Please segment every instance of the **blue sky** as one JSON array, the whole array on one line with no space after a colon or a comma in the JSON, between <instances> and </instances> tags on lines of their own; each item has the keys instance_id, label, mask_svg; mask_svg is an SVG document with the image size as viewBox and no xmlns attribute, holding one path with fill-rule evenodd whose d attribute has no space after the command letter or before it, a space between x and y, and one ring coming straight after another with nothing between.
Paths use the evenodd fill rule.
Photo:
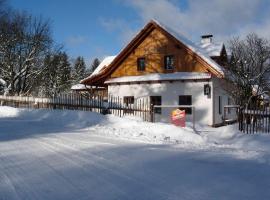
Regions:
<instances>
[{"instance_id":1,"label":"blue sky","mask_svg":"<svg viewBox=\"0 0 270 200\"><path fill-rule=\"evenodd\" d=\"M57 43L64 44L65 49L71 57L83 56L89 62L95 57L101 58L107 55L113 55L118 53L121 49L148 20L154 18L174 26L194 41L199 40L199 35L212 32L217 40L227 40L233 36L242 36L250 32L256 31L260 36L269 37L270 33L270 0L95 0L12 0L8 0L9 5L14 8L27 11L37 16L42 16L51 20L53 37Z\"/></svg>"}]
</instances>

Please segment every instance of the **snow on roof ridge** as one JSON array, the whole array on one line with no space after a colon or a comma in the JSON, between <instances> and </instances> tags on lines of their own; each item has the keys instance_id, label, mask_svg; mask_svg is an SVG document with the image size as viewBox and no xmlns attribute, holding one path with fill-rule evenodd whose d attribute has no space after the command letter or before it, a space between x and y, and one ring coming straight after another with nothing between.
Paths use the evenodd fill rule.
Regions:
<instances>
[{"instance_id":1,"label":"snow on roof ridge","mask_svg":"<svg viewBox=\"0 0 270 200\"><path fill-rule=\"evenodd\" d=\"M195 44L195 43L188 39L188 38L178 31L173 29L172 27L169 27L160 22L155 19L152 19L153 23L154 22L167 31L171 34L177 39L181 42L182 42L189 48L196 53L201 57L209 64L220 73L223 75L224 75L224 71L223 71L222 67L209 57L208 53L203 49Z\"/></svg>"},{"instance_id":2,"label":"snow on roof ridge","mask_svg":"<svg viewBox=\"0 0 270 200\"><path fill-rule=\"evenodd\" d=\"M224 43L224 42L219 41L215 41L215 42L204 43L200 42L196 43L196 45L203 49L207 52L210 57L213 56L220 56Z\"/></svg>"},{"instance_id":3,"label":"snow on roof ridge","mask_svg":"<svg viewBox=\"0 0 270 200\"><path fill-rule=\"evenodd\" d=\"M142 82L151 81L170 80L181 80L200 79L209 79L211 78L211 74L210 73L196 72L176 72L174 73L165 74L161 73L153 73L145 75L137 76L127 76L115 78L113 78L107 81L105 81L105 84L111 83L115 83L134 82Z\"/></svg>"}]
</instances>

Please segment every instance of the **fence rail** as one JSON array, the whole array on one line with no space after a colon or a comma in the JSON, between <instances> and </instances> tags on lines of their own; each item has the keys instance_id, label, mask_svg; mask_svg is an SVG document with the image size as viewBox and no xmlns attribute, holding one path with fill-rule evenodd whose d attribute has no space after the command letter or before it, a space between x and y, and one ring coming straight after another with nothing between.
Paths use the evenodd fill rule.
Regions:
<instances>
[{"instance_id":1,"label":"fence rail","mask_svg":"<svg viewBox=\"0 0 270 200\"><path fill-rule=\"evenodd\" d=\"M20 108L30 108L37 109L41 108L46 109L58 109L79 110L96 112L104 114L112 114L117 116L122 117L126 115L132 115L140 118L146 121L152 121L153 116L152 107L150 106L150 102L148 98L135 99L134 102L124 102L123 98L112 96L107 97L101 96L86 96L79 94L62 94L50 98L46 97L30 97L10 96L6 96L0 95L0 101L1 105L10 106Z\"/></svg>"}]
</instances>

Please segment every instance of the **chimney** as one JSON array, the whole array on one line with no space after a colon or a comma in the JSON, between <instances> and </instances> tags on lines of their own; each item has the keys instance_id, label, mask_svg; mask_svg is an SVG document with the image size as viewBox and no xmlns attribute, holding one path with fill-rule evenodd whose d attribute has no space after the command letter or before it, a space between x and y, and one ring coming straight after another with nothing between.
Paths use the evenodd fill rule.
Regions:
<instances>
[{"instance_id":1,"label":"chimney","mask_svg":"<svg viewBox=\"0 0 270 200\"><path fill-rule=\"evenodd\" d=\"M207 44L212 42L213 37L214 36L210 34L208 35L202 35L201 38L201 43L203 44Z\"/></svg>"}]
</instances>

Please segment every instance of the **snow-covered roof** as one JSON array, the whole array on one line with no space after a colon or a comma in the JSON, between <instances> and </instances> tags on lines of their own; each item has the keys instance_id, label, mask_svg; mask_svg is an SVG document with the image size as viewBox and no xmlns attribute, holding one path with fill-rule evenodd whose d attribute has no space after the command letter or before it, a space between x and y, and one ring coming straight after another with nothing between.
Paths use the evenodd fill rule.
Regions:
<instances>
[{"instance_id":1,"label":"snow-covered roof","mask_svg":"<svg viewBox=\"0 0 270 200\"><path fill-rule=\"evenodd\" d=\"M81 82L82 82L89 79L90 78L97 75L104 69L114 60L116 56L109 56L105 57L95 70L93 72L91 75L80 81Z\"/></svg>"},{"instance_id":2,"label":"snow-covered roof","mask_svg":"<svg viewBox=\"0 0 270 200\"><path fill-rule=\"evenodd\" d=\"M208 52L188 39L181 33L173 27L165 25L161 23L156 20L152 20L156 23L161 27L164 29L181 42L194 52L200 56L202 58L210 65L216 70L223 75L224 75L224 72L221 66L214 61L214 60L209 57Z\"/></svg>"},{"instance_id":3,"label":"snow-covered roof","mask_svg":"<svg viewBox=\"0 0 270 200\"><path fill-rule=\"evenodd\" d=\"M88 86L83 84L75 84L77 85L73 85L71 88L71 90L84 90L92 88L90 87L92 86Z\"/></svg>"},{"instance_id":4,"label":"snow-covered roof","mask_svg":"<svg viewBox=\"0 0 270 200\"><path fill-rule=\"evenodd\" d=\"M101 63L99 65L90 76L96 75L97 74L101 72L103 68L107 66L113 61L116 56L107 56L109 57L105 57Z\"/></svg>"},{"instance_id":5,"label":"snow-covered roof","mask_svg":"<svg viewBox=\"0 0 270 200\"><path fill-rule=\"evenodd\" d=\"M176 72L174 73L165 74L159 73L154 73L141 76L128 76L116 78L113 78L106 81L105 84L114 83L119 83L138 82L157 81L164 81L183 80L192 80L205 79L209 79L211 78L211 74L210 73L192 72Z\"/></svg>"},{"instance_id":6,"label":"snow-covered roof","mask_svg":"<svg viewBox=\"0 0 270 200\"><path fill-rule=\"evenodd\" d=\"M73 85L71 88L71 90L87 90L92 88L93 89L104 89L104 87L96 86L92 86L81 84L75 84L77 85Z\"/></svg>"},{"instance_id":7,"label":"snow-covered roof","mask_svg":"<svg viewBox=\"0 0 270 200\"><path fill-rule=\"evenodd\" d=\"M201 43L197 43L198 46L203 49L207 52L208 56L212 57L216 56L220 56L222 49L222 48L224 44L221 42L211 42L205 43L199 42Z\"/></svg>"}]
</instances>

